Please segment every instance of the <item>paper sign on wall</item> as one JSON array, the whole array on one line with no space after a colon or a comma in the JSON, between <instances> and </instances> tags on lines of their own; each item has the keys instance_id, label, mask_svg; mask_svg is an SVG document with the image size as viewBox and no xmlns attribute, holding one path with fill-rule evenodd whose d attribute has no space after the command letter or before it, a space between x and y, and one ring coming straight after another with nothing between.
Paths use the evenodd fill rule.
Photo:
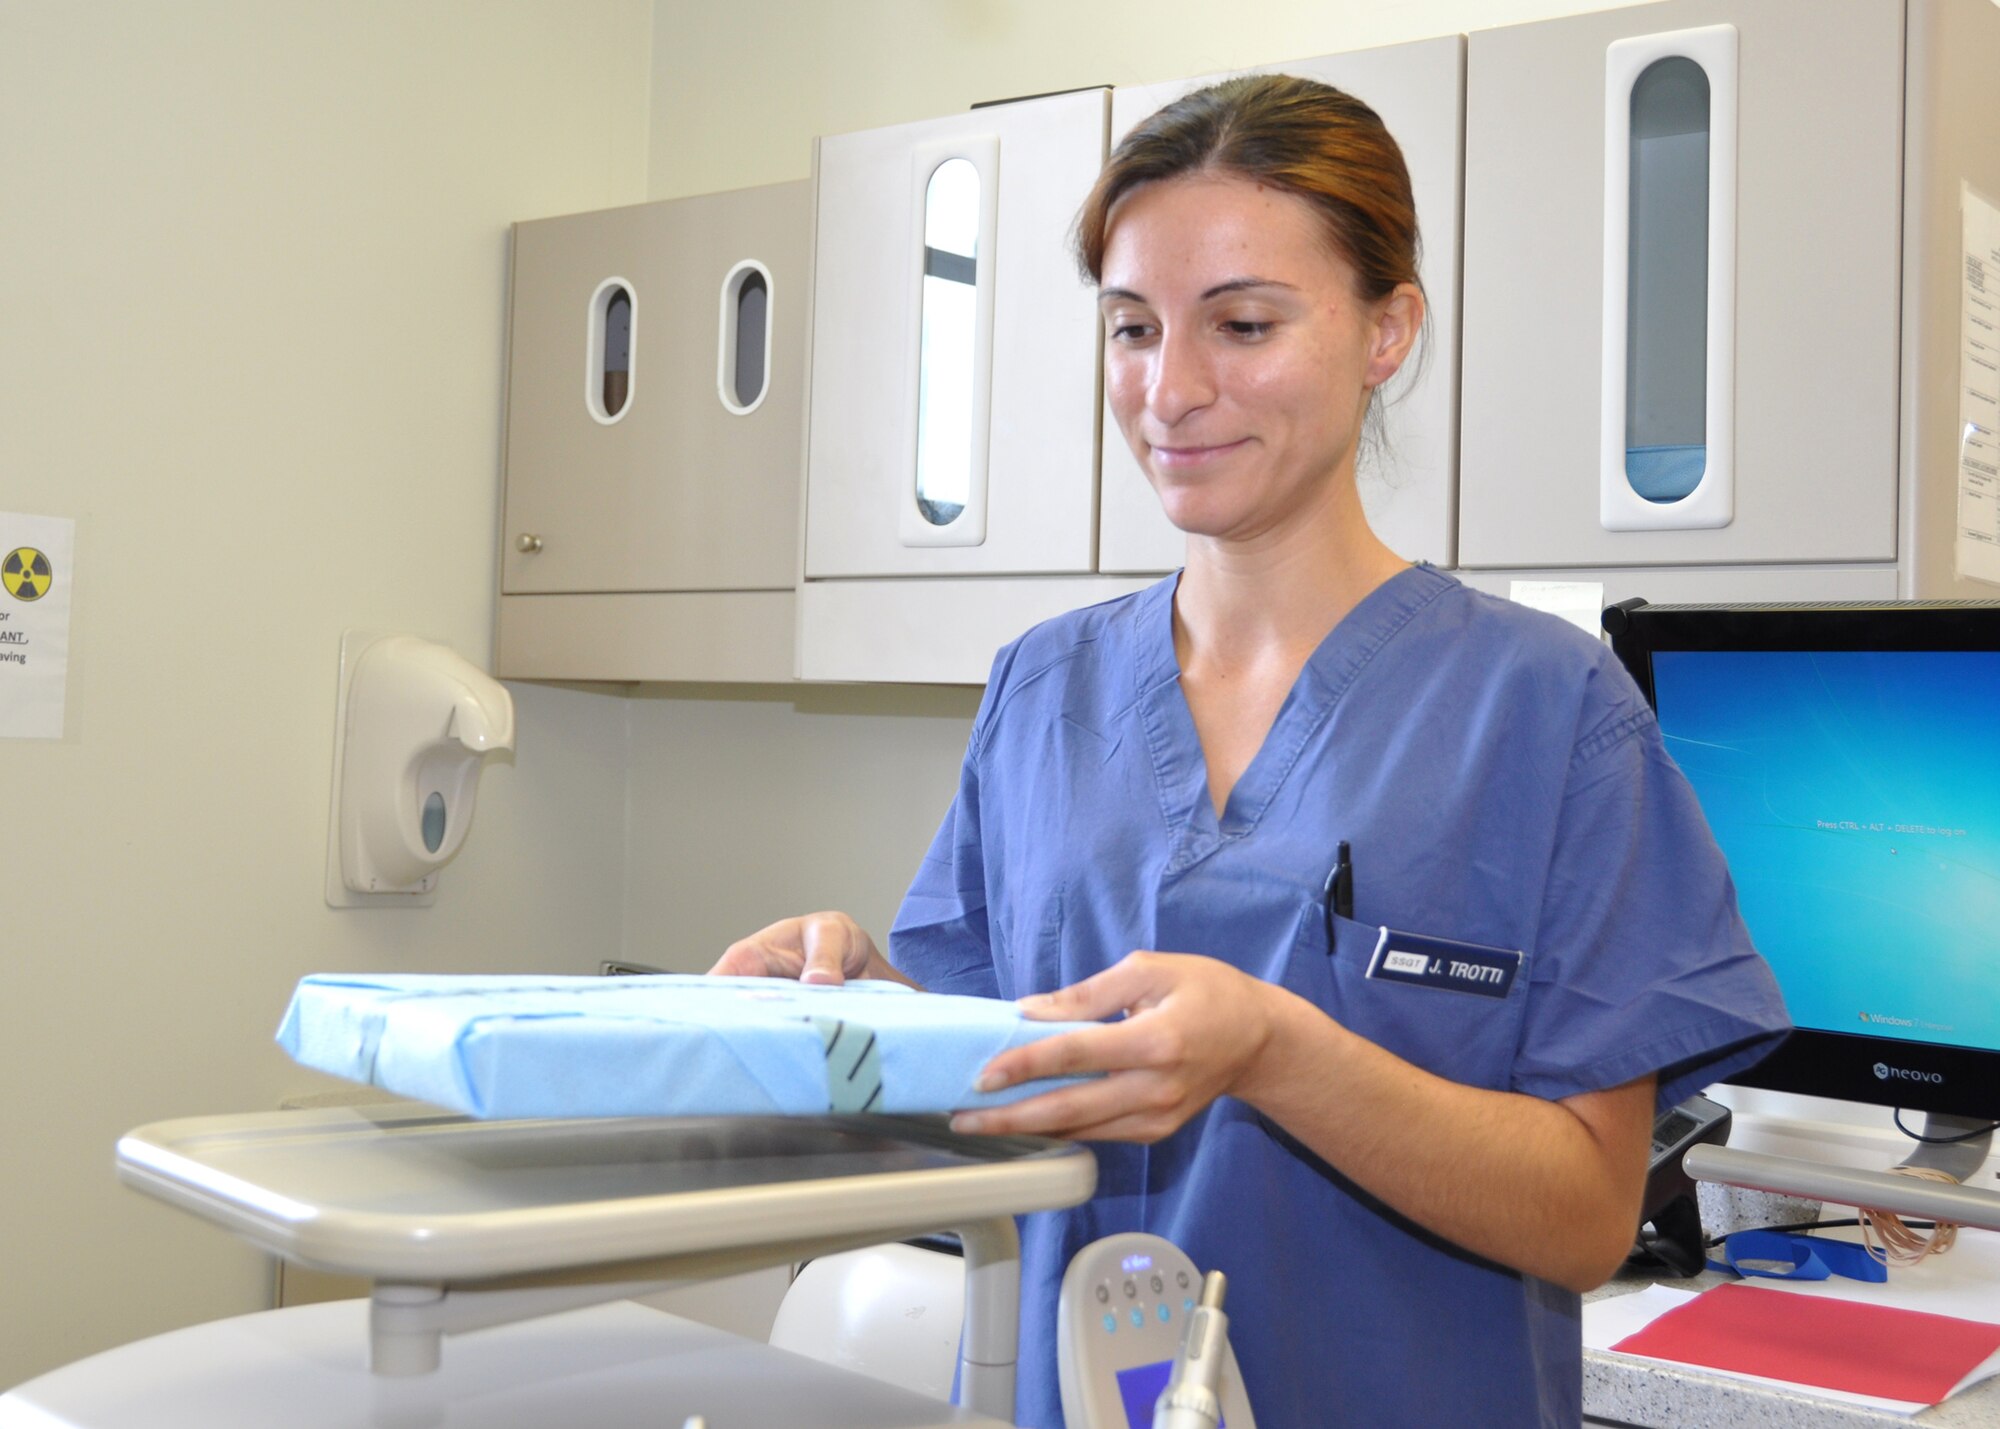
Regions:
<instances>
[{"instance_id":1,"label":"paper sign on wall","mask_svg":"<svg viewBox=\"0 0 2000 1429\"><path fill-rule=\"evenodd\" d=\"M1959 455L1956 564L1958 576L2000 584L2000 209L1966 184L1960 185L1963 246Z\"/></svg>"},{"instance_id":2,"label":"paper sign on wall","mask_svg":"<svg viewBox=\"0 0 2000 1429\"><path fill-rule=\"evenodd\" d=\"M1602 582L1527 580L1517 579L1510 582L1510 600L1561 617L1595 637L1601 638L1601 617L1604 606L1604 586Z\"/></svg>"},{"instance_id":3,"label":"paper sign on wall","mask_svg":"<svg viewBox=\"0 0 2000 1429\"><path fill-rule=\"evenodd\" d=\"M0 512L0 737L60 739L63 732L71 590L73 583L74 521L67 519Z\"/></svg>"}]
</instances>

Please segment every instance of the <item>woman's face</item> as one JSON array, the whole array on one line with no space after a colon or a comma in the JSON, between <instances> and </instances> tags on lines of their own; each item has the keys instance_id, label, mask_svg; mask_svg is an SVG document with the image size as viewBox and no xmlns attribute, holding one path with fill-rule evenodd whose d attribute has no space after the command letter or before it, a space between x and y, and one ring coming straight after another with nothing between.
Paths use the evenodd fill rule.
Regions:
<instances>
[{"instance_id":1,"label":"woman's face","mask_svg":"<svg viewBox=\"0 0 2000 1429\"><path fill-rule=\"evenodd\" d=\"M1246 541L1288 526L1325 504L1340 483L1349 482L1368 395L1395 372L1410 349L1422 316L1422 298L1409 284L1373 304L1357 296L1352 268L1329 248L1317 215L1304 199L1236 176L1199 175L1147 184L1127 195L1113 210L1101 272L1100 303L1106 330L1105 376L1112 413L1174 524L1190 534Z\"/></svg>"}]
</instances>

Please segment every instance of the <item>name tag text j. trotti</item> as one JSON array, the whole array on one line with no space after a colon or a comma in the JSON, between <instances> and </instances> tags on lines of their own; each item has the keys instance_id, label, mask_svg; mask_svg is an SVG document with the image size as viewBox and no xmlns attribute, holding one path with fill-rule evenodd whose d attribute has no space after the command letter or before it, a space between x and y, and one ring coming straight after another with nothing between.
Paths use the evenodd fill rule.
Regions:
<instances>
[{"instance_id":1,"label":"name tag text j. trotti","mask_svg":"<svg viewBox=\"0 0 2000 1429\"><path fill-rule=\"evenodd\" d=\"M1376 980L1502 999L1509 994L1522 960L1522 952L1384 928L1365 976Z\"/></svg>"}]
</instances>

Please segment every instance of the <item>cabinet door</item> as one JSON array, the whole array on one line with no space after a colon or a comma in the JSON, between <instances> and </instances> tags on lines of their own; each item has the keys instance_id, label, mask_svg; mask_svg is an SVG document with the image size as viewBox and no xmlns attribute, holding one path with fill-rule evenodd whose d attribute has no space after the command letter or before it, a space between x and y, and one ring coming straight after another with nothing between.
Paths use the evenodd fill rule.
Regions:
<instances>
[{"instance_id":1,"label":"cabinet door","mask_svg":"<svg viewBox=\"0 0 2000 1429\"><path fill-rule=\"evenodd\" d=\"M786 589L793 585L797 554L797 492L802 436L810 185L798 182L518 224L514 232L503 593Z\"/></svg>"},{"instance_id":2,"label":"cabinet door","mask_svg":"<svg viewBox=\"0 0 2000 1429\"><path fill-rule=\"evenodd\" d=\"M1903 7L1879 0L1674 0L1472 35L1468 57L1459 559L1464 566L1535 567L1884 560L1894 557L1897 452Z\"/></svg>"},{"instance_id":3,"label":"cabinet door","mask_svg":"<svg viewBox=\"0 0 2000 1429\"><path fill-rule=\"evenodd\" d=\"M1429 302L1429 328L1416 356L1383 395L1381 443L1361 454L1357 481L1364 507L1377 534L1400 555L1448 566L1454 562L1454 496L1458 402L1458 264L1464 39L1452 37L1270 66L1257 70L1317 79L1352 93L1375 109L1403 149L1414 190L1422 239L1421 274ZM1107 406L1103 413L1100 569L1107 572L1164 572L1182 565L1186 539L1166 518ZM1112 104L1113 143L1164 104L1223 76L1114 90Z\"/></svg>"},{"instance_id":4,"label":"cabinet door","mask_svg":"<svg viewBox=\"0 0 2000 1429\"><path fill-rule=\"evenodd\" d=\"M1069 228L1103 161L1107 94L1095 90L998 106L947 118L819 140L805 570L807 578L949 574L1087 573L1093 568L1096 494L1097 320L1093 294L1078 279L1067 243ZM966 193L973 204L955 210L949 201Z\"/></svg>"}]
</instances>

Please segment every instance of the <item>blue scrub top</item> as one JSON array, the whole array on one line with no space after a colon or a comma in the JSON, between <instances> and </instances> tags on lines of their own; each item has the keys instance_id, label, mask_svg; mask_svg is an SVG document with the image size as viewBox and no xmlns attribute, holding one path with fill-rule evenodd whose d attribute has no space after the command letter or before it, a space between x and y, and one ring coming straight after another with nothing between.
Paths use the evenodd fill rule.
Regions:
<instances>
[{"instance_id":1,"label":"blue scrub top","mask_svg":"<svg viewBox=\"0 0 2000 1429\"><path fill-rule=\"evenodd\" d=\"M1179 675L1171 621L1176 580L1042 624L1000 653L972 732L958 795L902 907L889 941L892 962L932 990L1013 998L1074 983L1137 949L1208 954L1293 991L1402 1058L1464 1084L1557 1099L1659 1073L1662 1107L1757 1060L1787 1025L1779 991L1742 925L1725 863L1643 697L1603 645L1557 619L1470 590L1430 567L1411 567L1374 590L1313 653L1219 819ZM1086 1206L1025 1219L1019 1423L1037 1429L1061 1427L1053 1306L1069 1257L1099 1236L1143 1229L1177 1241L1199 1266L1229 1273L1232 1338L1254 1409L1264 1425L1578 1425L1582 1411L1578 1295L1475 1257L1405 1220L1246 1105L1226 1096L1156 1145L1098 1144L1099 1192ZM1382 926L1524 953L1504 999L1364 977ZM1351 844L1355 909L1328 947L1321 892L1341 841Z\"/></svg>"}]
</instances>

